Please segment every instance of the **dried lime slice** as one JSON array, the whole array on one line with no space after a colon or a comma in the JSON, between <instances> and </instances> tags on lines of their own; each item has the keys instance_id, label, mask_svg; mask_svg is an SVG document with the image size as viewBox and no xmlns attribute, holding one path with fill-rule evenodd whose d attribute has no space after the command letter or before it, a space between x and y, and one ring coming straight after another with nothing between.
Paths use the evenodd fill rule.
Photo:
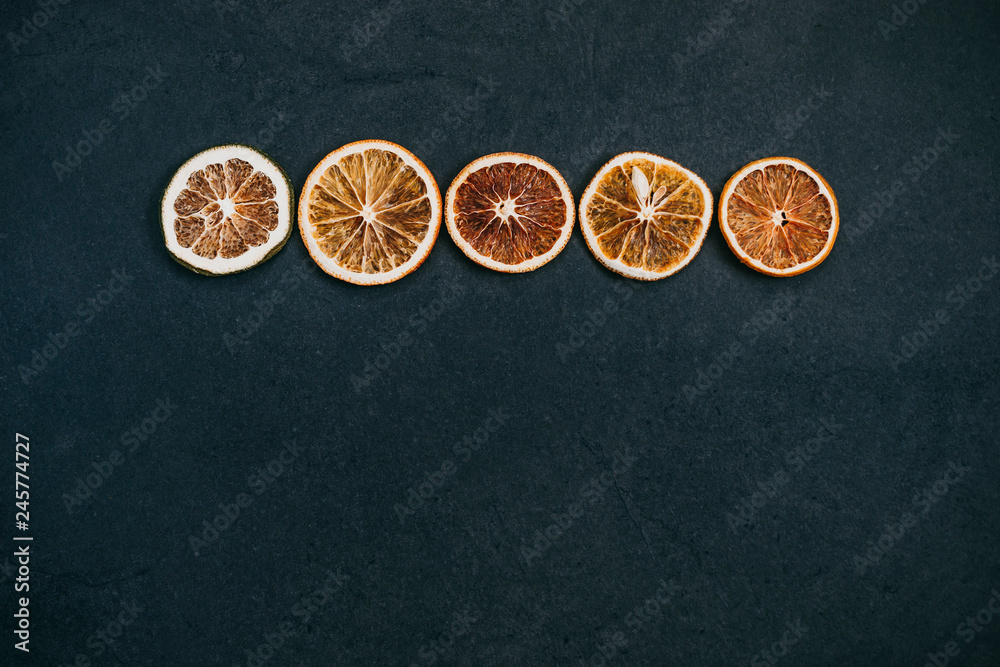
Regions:
<instances>
[{"instance_id":1,"label":"dried lime slice","mask_svg":"<svg viewBox=\"0 0 1000 667\"><path fill-rule=\"evenodd\" d=\"M161 221L167 249L178 262L199 273L210 275L222 275L244 271L266 260L278 251L288 239L292 227L293 189L283 170L269 158L255 149L241 145L223 145L206 150L189 159L176 173L164 193L161 205Z\"/></svg>"}]
</instances>

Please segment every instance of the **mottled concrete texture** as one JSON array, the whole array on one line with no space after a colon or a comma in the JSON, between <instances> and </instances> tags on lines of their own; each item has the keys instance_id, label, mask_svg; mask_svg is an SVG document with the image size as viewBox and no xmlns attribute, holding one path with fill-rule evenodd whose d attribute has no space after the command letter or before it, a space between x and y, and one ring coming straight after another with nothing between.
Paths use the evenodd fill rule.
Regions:
<instances>
[{"instance_id":1,"label":"mottled concrete texture","mask_svg":"<svg viewBox=\"0 0 1000 667\"><path fill-rule=\"evenodd\" d=\"M738 0L697 4L571 0L458 3L287 3L247 0L114 3L16 0L2 10L0 309L5 538L13 536L13 434L31 437L31 656L14 651L14 558L1 556L3 664L86 665L851 665L1000 665L1000 583L997 324L1000 313L997 98L1000 9L995 2ZM558 167L578 198L598 166L622 151L643 150L669 157L702 176L716 195L736 169L765 155L795 155L823 174L840 199L842 232L825 264L792 280L769 279L739 264L714 224L698 257L677 275L656 283L630 283L601 267L577 230L559 257L529 275L502 275L472 264L443 232L424 266L392 286L359 289L313 270L297 231L277 256L249 272L216 280L197 275L169 259L158 226L158 198L178 165L203 148L230 142L256 144L283 166L297 190L322 156L349 141L389 139L414 150L445 189L468 161L497 150L533 153Z\"/></svg>"}]
</instances>

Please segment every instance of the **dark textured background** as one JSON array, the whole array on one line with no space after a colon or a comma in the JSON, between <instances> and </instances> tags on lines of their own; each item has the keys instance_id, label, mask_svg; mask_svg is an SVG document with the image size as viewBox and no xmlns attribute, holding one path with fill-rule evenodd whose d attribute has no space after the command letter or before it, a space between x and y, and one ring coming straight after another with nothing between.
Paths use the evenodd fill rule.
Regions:
<instances>
[{"instance_id":1,"label":"dark textured background","mask_svg":"<svg viewBox=\"0 0 1000 667\"><path fill-rule=\"evenodd\" d=\"M2 421L12 460L15 430L32 440L32 656L39 665L301 665L580 665L620 633L608 664L770 665L761 655L793 624L807 629L779 665L923 665L1000 587L998 492L998 280L976 275L997 252L998 7L995 2L912 1L901 29L882 34L894 11L891 2L600 3L592 1L334 4L252 1L101 4L76 0L60 5L36 35L2 43L0 290ZM245 274L215 280L194 274L169 259L158 230L158 199L176 167L203 148L226 142L257 144L284 166L297 190L315 163L339 145L365 138L390 139L414 150L445 188L464 165L487 152L535 153L561 170L578 197L598 166L620 152L641 149L672 158L702 176L716 194L739 166L770 154L796 155L828 178L841 204L841 235L825 264L792 280L769 279L739 265L714 225L699 256L679 274L654 284L630 283L599 266L577 231L555 261L528 275L502 275L473 265L443 233L423 267L389 287L359 288L312 271L297 232L278 256ZM107 287L115 270L135 277L34 376L19 370ZM1000 618L958 645L955 665L1000 665ZM253 503L196 553L190 542L241 492ZM457 468L411 516L394 509L448 460ZM178 406L134 452L120 441L152 414L160 398ZM468 460L452 448L484 426L491 409L511 415ZM11 556L2 563L4 660L13 665ZM269 483L250 479L293 439L302 452ZM118 449L124 457L90 499L68 500ZM913 498L939 481L951 462L968 469L924 510ZM17 32L40 6L23 0L5 3L1 29ZM74 167L53 165L104 122L107 136ZM783 479L744 526L728 519L760 486ZM111 646L99 638L125 604L143 608ZM547 546L535 538L579 500L585 510ZM821 418L841 426L806 463L797 452L819 430ZM443 654L433 648L459 612L476 618ZM340 575L305 623L296 604L323 585L330 572ZM617 452L636 459L607 486L586 486L612 467ZM379 350L406 332L413 342L387 365ZM4 482L4 535L13 535L12 482ZM881 540L886 553L861 570L855 560ZM354 388L367 363L385 365L367 387ZM296 634L282 641L270 636L284 623ZM960 299L956 285L979 290Z\"/></svg>"}]
</instances>

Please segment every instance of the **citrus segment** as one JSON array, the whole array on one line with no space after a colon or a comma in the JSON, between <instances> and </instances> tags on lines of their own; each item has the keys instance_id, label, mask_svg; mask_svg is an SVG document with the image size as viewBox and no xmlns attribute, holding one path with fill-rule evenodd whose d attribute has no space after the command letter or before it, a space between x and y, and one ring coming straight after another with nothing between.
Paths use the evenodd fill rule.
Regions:
<instances>
[{"instance_id":1,"label":"citrus segment","mask_svg":"<svg viewBox=\"0 0 1000 667\"><path fill-rule=\"evenodd\" d=\"M161 224L168 249L179 262L201 273L219 275L245 270L265 260L283 246L291 231L292 188L282 170L263 154L247 146L227 145L206 150L187 161L176 173L164 194L161 206Z\"/></svg>"},{"instance_id":2,"label":"citrus segment","mask_svg":"<svg viewBox=\"0 0 1000 667\"><path fill-rule=\"evenodd\" d=\"M349 282L366 285L387 283L403 277L422 263L434 244L440 227L441 203L439 190L429 170L407 150L390 142L373 140L353 143L332 152L314 169L303 190L300 205L300 231L313 259L328 273Z\"/></svg>"},{"instance_id":3,"label":"citrus segment","mask_svg":"<svg viewBox=\"0 0 1000 667\"><path fill-rule=\"evenodd\" d=\"M710 223L712 212L712 196L707 186L696 174L665 158L647 153L633 152L618 155L600 169L585 191L580 204L580 222L587 244L599 261L612 270L632 278L654 280L673 274L691 261L700 249Z\"/></svg>"},{"instance_id":4,"label":"citrus segment","mask_svg":"<svg viewBox=\"0 0 1000 667\"><path fill-rule=\"evenodd\" d=\"M456 178L447 192L447 224L450 235L464 253L479 264L502 272L521 272L533 270L548 262L564 248L572 231L574 212L573 197L566 182L555 168L537 157L513 153L500 153L479 158L466 167Z\"/></svg>"},{"instance_id":5,"label":"citrus segment","mask_svg":"<svg viewBox=\"0 0 1000 667\"><path fill-rule=\"evenodd\" d=\"M792 158L770 158L749 164L735 174L725 186L719 207L720 225L729 246L744 263L765 274L782 277L796 275L814 267L826 258L835 240L839 224L836 200L826 181L806 164Z\"/></svg>"}]
</instances>

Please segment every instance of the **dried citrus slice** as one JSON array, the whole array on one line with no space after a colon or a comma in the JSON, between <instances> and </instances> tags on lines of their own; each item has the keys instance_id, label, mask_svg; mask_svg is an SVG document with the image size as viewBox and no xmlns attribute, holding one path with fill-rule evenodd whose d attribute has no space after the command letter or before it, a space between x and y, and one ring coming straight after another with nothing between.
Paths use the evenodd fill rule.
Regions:
<instances>
[{"instance_id":1,"label":"dried citrus slice","mask_svg":"<svg viewBox=\"0 0 1000 667\"><path fill-rule=\"evenodd\" d=\"M481 157L465 167L452 183L446 196L446 217L449 234L466 255L479 264L503 272L524 272L534 270L548 262L564 248L571 234L575 215L573 196L565 180L555 168L537 157L515 153L500 153Z\"/></svg>"},{"instance_id":2,"label":"dried citrus slice","mask_svg":"<svg viewBox=\"0 0 1000 667\"><path fill-rule=\"evenodd\" d=\"M222 275L246 270L268 259L284 245L291 232L292 188L282 169L262 153L250 147L241 145L223 145L206 150L189 159L176 173L165 191L161 204L161 222L167 248L176 260L195 271L209 275Z\"/></svg>"},{"instance_id":3,"label":"dried citrus slice","mask_svg":"<svg viewBox=\"0 0 1000 667\"><path fill-rule=\"evenodd\" d=\"M388 141L366 140L345 145L326 156L310 174L302 191L299 207L300 232L312 258L330 275L358 285L374 285L392 282L410 273L426 259L438 235L441 218L441 197L437 184L427 167L405 148Z\"/></svg>"},{"instance_id":4,"label":"dried citrus slice","mask_svg":"<svg viewBox=\"0 0 1000 667\"><path fill-rule=\"evenodd\" d=\"M827 257L835 241L839 226L839 216L836 198L827 182L809 166L794 158L774 157L750 163L737 172L726 184L719 203L720 227L729 246L743 263L760 272L777 277L792 276L812 269Z\"/></svg>"},{"instance_id":5,"label":"dried citrus slice","mask_svg":"<svg viewBox=\"0 0 1000 667\"><path fill-rule=\"evenodd\" d=\"M688 264L699 251L710 224L713 211L712 193L702 179L692 172L665 158L644 152L628 152L615 157L600 169L586 189L580 203L580 222L587 244L599 261L612 270L628 277L643 280L657 280L673 274Z\"/></svg>"}]
</instances>

